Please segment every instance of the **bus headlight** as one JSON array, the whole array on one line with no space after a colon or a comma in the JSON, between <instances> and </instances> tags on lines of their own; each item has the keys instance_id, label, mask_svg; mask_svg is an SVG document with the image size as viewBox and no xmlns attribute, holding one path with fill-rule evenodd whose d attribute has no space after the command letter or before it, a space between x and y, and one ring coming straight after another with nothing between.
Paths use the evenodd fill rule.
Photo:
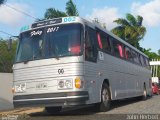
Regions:
<instances>
[{"instance_id":1,"label":"bus headlight","mask_svg":"<svg viewBox=\"0 0 160 120\"><path fill-rule=\"evenodd\" d=\"M69 89L73 88L72 80L58 80L58 89Z\"/></svg>"},{"instance_id":2,"label":"bus headlight","mask_svg":"<svg viewBox=\"0 0 160 120\"><path fill-rule=\"evenodd\" d=\"M66 80L65 82L65 86L68 88L72 88L72 81L70 80Z\"/></svg>"},{"instance_id":3,"label":"bus headlight","mask_svg":"<svg viewBox=\"0 0 160 120\"><path fill-rule=\"evenodd\" d=\"M21 83L23 84L19 84L15 85L15 92L17 93L21 93L26 91L26 83Z\"/></svg>"}]
</instances>

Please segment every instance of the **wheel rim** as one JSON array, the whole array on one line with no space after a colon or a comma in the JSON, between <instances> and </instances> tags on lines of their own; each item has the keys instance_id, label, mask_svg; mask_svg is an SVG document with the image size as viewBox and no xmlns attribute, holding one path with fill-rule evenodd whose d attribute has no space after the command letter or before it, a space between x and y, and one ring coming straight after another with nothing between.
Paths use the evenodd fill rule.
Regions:
<instances>
[{"instance_id":1,"label":"wheel rim","mask_svg":"<svg viewBox=\"0 0 160 120\"><path fill-rule=\"evenodd\" d=\"M102 94L102 102L103 102L105 106L107 106L109 98L107 89L103 89Z\"/></svg>"},{"instance_id":2,"label":"wheel rim","mask_svg":"<svg viewBox=\"0 0 160 120\"><path fill-rule=\"evenodd\" d=\"M145 98L147 95L146 89L144 87L144 91L143 94Z\"/></svg>"}]
</instances>

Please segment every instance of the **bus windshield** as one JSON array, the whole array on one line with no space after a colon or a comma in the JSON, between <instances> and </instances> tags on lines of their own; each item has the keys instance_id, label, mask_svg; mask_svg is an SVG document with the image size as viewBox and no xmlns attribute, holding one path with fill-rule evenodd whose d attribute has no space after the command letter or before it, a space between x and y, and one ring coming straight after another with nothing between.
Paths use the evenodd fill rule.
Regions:
<instances>
[{"instance_id":1,"label":"bus windshield","mask_svg":"<svg viewBox=\"0 0 160 120\"><path fill-rule=\"evenodd\" d=\"M83 36L83 32L82 25L78 24L68 24L64 25L59 25L46 27L33 30L25 32L20 35L20 39L18 48L15 62L22 62L35 60L49 58L53 57L54 58L65 56L70 56L79 55L82 53L81 48L81 43Z\"/></svg>"}]
</instances>

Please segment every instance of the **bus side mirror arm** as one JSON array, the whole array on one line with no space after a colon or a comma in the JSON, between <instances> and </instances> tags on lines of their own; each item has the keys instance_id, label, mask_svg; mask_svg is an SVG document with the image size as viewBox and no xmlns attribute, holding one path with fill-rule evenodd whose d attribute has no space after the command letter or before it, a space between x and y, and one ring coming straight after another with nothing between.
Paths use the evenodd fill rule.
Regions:
<instances>
[{"instance_id":1,"label":"bus side mirror arm","mask_svg":"<svg viewBox=\"0 0 160 120\"><path fill-rule=\"evenodd\" d=\"M12 49L12 40L13 42L12 38L9 38L7 45L8 52L9 51Z\"/></svg>"},{"instance_id":2,"label":"bus side mirror arm","mask_svg":"<svg viewBox=\"0 0 160 120\"><path fill-rule=\"evenodd\" d=\"M7 48L9 52L12 48L13 37L16 38L20 39L19 38L19 36L11 36L8 41L7 44Z\"/></svg>"}]
</instances>

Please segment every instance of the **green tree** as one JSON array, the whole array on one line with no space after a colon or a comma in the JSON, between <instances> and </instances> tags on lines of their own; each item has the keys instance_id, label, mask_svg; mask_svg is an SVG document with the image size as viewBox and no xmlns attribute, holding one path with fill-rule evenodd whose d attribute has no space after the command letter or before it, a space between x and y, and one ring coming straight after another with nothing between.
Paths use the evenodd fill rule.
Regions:
<instances>
[{"instance_id":1,"label":"green tree","mask_svg":"<svg viewBox=\"0 0 160 120\"><path fill-rule=\"evenodd\" d=\"M0 5L4 4L6 1L7 0L0 0Z\"/></svg>"},{"instance_id":2,"label":"green tree","mask_svg":"<svg viewBox=\"0 0 160 120\"><path fill-rule=\"evenodd\" d=\"M65 12L60 11L53 8L51 8L47 9L47 10L44 17L46 18L44 19L48 19L60 17L66 17L67 16Z\"/></svg>"},{"instance_id":3,"label":"green tree","mask_svg":"<svg viewBox=\"0 0 160 120\"><path fill-rule=\"evenodd\" d=\"M158 55L160 56L160 48L158 51Z\"/></svg>"},{"instance_id":4,"label":"green tree","mask_svg":"<svg viewBox=\"0 0 160 120\"><path fill-rule=\"evenodd\" d=\"M122 18L120 18L114 21L114 22L118 24L119 25L111 30L115 35L116 35L129 43L137 48L141 47L139 46L139 42L142 38L143 39L144 36L146 32L146 28L142 25L143 17L139 16L136 17L136 18L131 14L127 13L129 14L126 14L126 19Z\"/></svg>"},{"instance_id":5,"label":"green tree","mask_svg":"<svg viewBox=\"0 0 160 120\"><path fill-rule=\"evenodd\" d=\"M151 51L151 49L143 49L143 51L149 58L151 62L153 59L156 60L160 60L160 56L154 52ZM160 66L158 66L158 74L157 74L159 78L160 76Z\"/></svg>"},{"instance_id":6,"label":"green tree","mask_svg":"<svg viewBox=\"0 0 160 120\"><path fill-rule=\"evenodd\" d=\"M10 72L8 73L12 72L12 66L13 64L16 51L17 44L17 40L14 40L12 46L12 50L9 51L7 45L7 40L0 39L0 72Z\"/></svg>"},{"instance_id":7,"label":"green tree","mask_svg":"<svg viewBox=\"0 0 160 120\"><path fill-rule=\"evenodd\" d=\"M46 10L44 17L45 19L49 19L61 17L72 16L79 16L79 14L75 4L74 4L72 0L69 0L66 4L66 12L61 11L57 10L54 8L50 8Z\"/></svg>"},{"instance_id":8,"label":"green tree","mask_svg":"<svg viewBox=\"0 0 160 120\"><path fill-rule=\"evenodd\" d=\"M72 0L69 0L66 4L66 12L68 16L79 16L79 14L75 4L74 4Z\"/></svg>"},{"instance_id":9,"label":"green tree","mask_svg":"<svg viewBox=\"0 0 160 120\"><path fill-rule=\"evenodd\" d=\"M143 52L148 56L150 60L155 59L160 59L160 56L154 52L151 51L151 49L143 49Z\"/></svg>"}]
</instances>

